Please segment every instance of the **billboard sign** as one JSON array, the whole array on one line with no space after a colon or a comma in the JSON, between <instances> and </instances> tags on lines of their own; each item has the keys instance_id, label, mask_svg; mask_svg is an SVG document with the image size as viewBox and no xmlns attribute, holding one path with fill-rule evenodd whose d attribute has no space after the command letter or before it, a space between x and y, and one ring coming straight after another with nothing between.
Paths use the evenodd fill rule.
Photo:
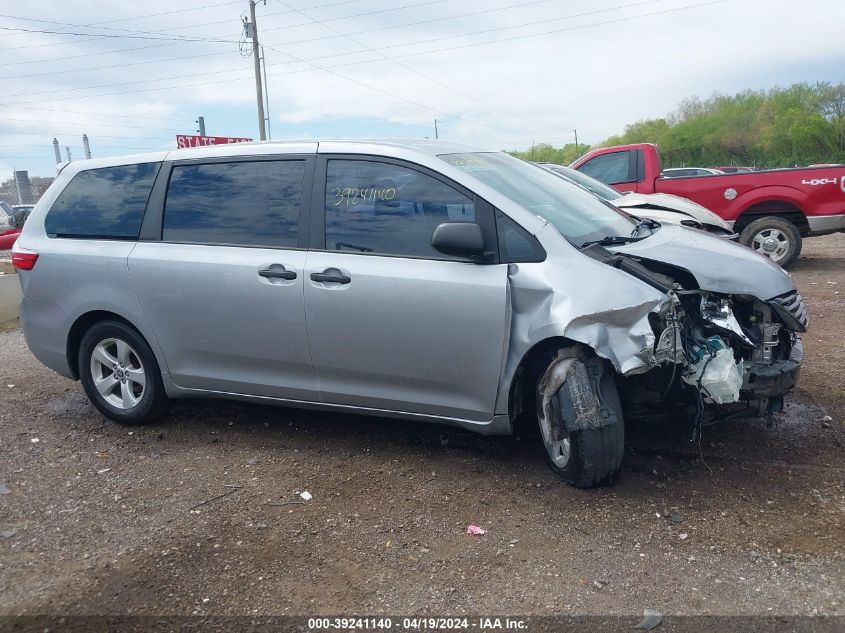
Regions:
<instances>
[{"instance_id":1,"label":"billboard sign","mask_svg":"<svg viewBox=\"0 0 845 633\"><path fill-rule=\"evenodd\" d=\"M229 144L234 143L249 142L253 140L252 138L234 137L206 136L190 135L176 135L177 148L190 148Z\"/></svg>"}]
</instances>

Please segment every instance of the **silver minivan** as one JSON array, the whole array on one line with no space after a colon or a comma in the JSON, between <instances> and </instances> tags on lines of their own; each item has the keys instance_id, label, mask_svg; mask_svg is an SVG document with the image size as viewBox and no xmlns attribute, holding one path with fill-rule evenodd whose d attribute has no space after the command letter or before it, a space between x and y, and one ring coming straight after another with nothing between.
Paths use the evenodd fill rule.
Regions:
<instances>
[{"instance_id":1,"label":"silver minivan","mask_svg":"<svg viewBox=\"0 0 845 633\"><path fill-rule=\"evenodd\" d=\"M516 419L536 419L551 469L563 480L583 488L611 483L620 474L627 419L668 420L696 435L703 426L728 415L773 416L798 377L807 313L788 273L747 248L696 230L633 217L559 177L502 153L437 141L324 141L239 144L68 163L33 211L12 253L23 290L21 321L29 348L47 367L81 382L92 403L106 416L122 424L142 424L163 415L171 398L208 396L445 423L488 434L511 434Z\"/></svg>"}]
</instances>

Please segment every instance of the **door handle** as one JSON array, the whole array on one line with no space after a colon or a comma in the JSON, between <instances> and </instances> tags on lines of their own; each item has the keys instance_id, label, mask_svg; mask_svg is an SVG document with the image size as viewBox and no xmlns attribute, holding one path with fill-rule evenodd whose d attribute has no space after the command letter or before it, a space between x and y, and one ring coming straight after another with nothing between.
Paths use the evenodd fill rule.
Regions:
<instances>
[{"instance_id":1,"label":"door handle","mask_svg":"<svg viewBox=\"0 0 845 633\"><path fill-rule=\"evenodd\" d=\"M341 274L313 273L309 276L312 281L334 283L347 284L351 282L351 278L349 276Z\"/></svg>"},{"instance_id":2,"label":"door handle","mask_svg":"<svg viewBox=\"0 0 845 633\"><path fill-rule=\"evenodd\" d=\"M279 264L274 264L266 268L261 268L258 272L259 276L266 278L271 278L287 280L293 280L297 278L296 272L286 270L284 266Z\"/></svg>"}]
</instances>

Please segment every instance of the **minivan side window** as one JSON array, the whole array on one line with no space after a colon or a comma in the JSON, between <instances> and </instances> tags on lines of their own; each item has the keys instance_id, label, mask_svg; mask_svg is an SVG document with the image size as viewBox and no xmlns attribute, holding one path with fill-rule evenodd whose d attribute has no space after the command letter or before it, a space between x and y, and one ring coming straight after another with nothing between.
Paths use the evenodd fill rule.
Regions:
<instances>
[{"instance_id":1,"label":"minivan side window","mask_svg":"<svg viewBox=\"0 0 845 633\"><path fill-rule=\"evenodd\" d=\"M600 155L591 159L582 165L578 167L578 170L606 184L615 184L630 181L629 173L630 159L628 150Z\"/></svg>"},{"instance_id":2,"label":"minivan side window","mask_svg":"<svg viewBox=\"0 0 845 633\"><path fill-rule=\"evenodd\" d=\"M542 262L546 257L546 252L536 239L510 218L500 212L496 212L496 225L499 243L500 262L505 263Z\"/></svg>"},{"instance_id":3,"label":"minivan side window","mask_svg":"<svg viewBox=\"0 0 845 633\"><path fill-rule=\"evenodd\" d=\"M162 239L169 242L274 247L288 248L297 246L299 220L305 170L305 160L270 160L174 165L167 190L162 227Z\"/></svg>"},{"instance_id":4,"label":"minivan side window","mask_svg":"<svg viewBox=\"0 0 845 633\"><path fill-rule=\"evenodd\" d=\"M77 174L60 194L45 218L45 230L48 235L60 237L78 237L112 239L137 239L150 193L160 164L156 162L86 170Z\"/></svg>"},{"instance_id":5,"label":"minivan side window","mask_svg":"<svg viewBox=\"0 0 845 633\"><path fill-rule=\"evenodd\" d=\"M326 249L332 250L435 259L453 259L434 250L430 245L433 232L439 224L447 222L475 222L475 202L450 186L419 171L398 165L373 161L333 159L328 161L326 186L325 213Z\"/></svg>"}]
</instances>

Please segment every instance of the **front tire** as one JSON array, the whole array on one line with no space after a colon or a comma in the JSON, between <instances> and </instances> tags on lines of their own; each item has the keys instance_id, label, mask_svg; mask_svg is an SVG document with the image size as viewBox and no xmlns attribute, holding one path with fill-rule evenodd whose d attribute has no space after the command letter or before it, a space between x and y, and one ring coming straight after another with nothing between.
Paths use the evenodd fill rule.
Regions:
<instances>
[{"instance_id":1,"label":"front tire","mask_svg":"<svg viewBox=\"0 0 845 633\"><path fill-rule=\"evenodd\" d=\"M92 326L82 338L79 349L78 364L80 379L87 396L94 406L108 418L122 425L140 425L154 421L166 412L168 400L163 387L160 371L153 352L140 334L128 325L117 321L103 321Z\"/></svg>"},{"instance_id":2,"label":"front tire","mask_svg":"<svg viewBox=\"0 0 845 633\"><path fill-rule=\"evenodd\" d=\"M802 240L799 229L790 221L778 216L767 216L753 221L745 227L740 236L739 241L785 268L792 264L799 257L802 246Z\"/></svg>"},{"instance_id":3,"label":"front tire","mask_svg":"<svg viewBox=\"0 0 845 633\"><path fill-rule=\"evenodd\" d=\"M600 374L599 398L593 390L582 394L585 400L578 403L587 409L594 407L612 410L616 418L615 422L596 428L588 428L571 431L565 430L559 407L554 407L554 418L545 419L544 410L544 396L542 386L549 369L558 359L557 354L548 356L546 366L537 385L537 416L545 451L546 462L554 474L564 482L579 488L591 488L610 485L617 480L621 471L624 451L624 424L619 397L610 372L605 371ZM581 364L583 370L589 364L603 363L594 356L587 358L581 356L574 359L572 376L578 368L574 365ZM550 425L557 425L557 430L553 429ZM567 388L565 382L561 389Z\"/></svg>"}]
</instances>

